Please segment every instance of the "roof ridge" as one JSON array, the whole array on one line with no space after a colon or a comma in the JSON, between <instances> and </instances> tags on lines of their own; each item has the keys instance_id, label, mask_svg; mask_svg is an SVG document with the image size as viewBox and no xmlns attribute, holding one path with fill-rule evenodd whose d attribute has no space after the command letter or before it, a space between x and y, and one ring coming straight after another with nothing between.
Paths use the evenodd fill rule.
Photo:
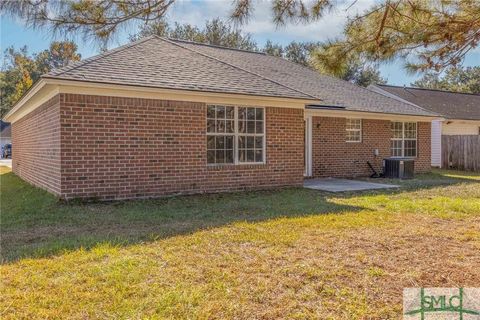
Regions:
<instances>
[{"instance_id":1,"label":"roof ridge","mask_svg":"<svg viewBox=\"0 0 480 320\"><path fill-rule=\"evenodd\" d=\"M167 39L176 42L181 42L205 46L209 47L222 49L229 50L244 52L258 54L263 55L267 55L265 52L249 50L245 49L234 48L225 46L211 44L203 43L195 41L182 39L177 38L165 37L165 39ZM161 36L157 36L157 37L162 38Z\"/></svg>"},{"instance_id":2,"label":"roof ridge","mask_svg":"<svg viewBox=\"0 0 480 320\"><path fill-rule=\"evenodd\" d=\"M461 94L469 95L480 96L480 94L476 93L462 92L447 90L438 89L424 88L417 87L403 86L394 85L384 84L375 84L375 85L387 87L391 87L416 90L432 91L448 93Z\"/></svg>"},{"instance_id":3,"label":"roof ridge","mask_svg":"<svg viewBox=\"0 0 480 320\"><path fill-rule=\"evenodd\" d=\"M152 39L156 37L154 35L148 37L142 38L138 40L124 45L97 55L95 55L84 60L79 61L69 66L67 66L57 69L51 71L46 74L41 76L42 78L51 76L51 73L54 72L54 76L59 76L69 71L74 70L78 68L102 58L106 57L112 54L119 52L137 45ZM55 72L59 70L59 73Z\"/></svg>"},{"instance_id":4,"label":"roof ridge","mask_svg":"<svg viewBox=\"0 0 480 320\"><path fill-rule=\"evenodd\" d=\"M245 69L217 58L213 57L209 55L195 50L190 48L185 47L167 38L159 37L161 36L156 36L157 38L162 40L163 41L167 42L180 47L184 49L198 54L211 59L227 65L243 71L249 73L258 77L264 79L281 86L297 92L305 95L320 101L324 100L317 97L297 89L286 85L266 77L254 72Z\"/></svg>"}]
</instances>

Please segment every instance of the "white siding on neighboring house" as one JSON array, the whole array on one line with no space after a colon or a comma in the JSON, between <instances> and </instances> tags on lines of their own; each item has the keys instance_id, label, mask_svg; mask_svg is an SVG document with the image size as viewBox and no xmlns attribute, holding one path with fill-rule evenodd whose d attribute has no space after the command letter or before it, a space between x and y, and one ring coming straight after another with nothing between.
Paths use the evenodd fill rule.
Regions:
<instances>
[{"instance_id":1,"label":"white siding on neighboring house","mask_svg":"<svg viewBox=\"0 0 480 320\"><path fill-rule=\"evenodd\" d=\"M442 135L479 135L480 121L471 121L451 120L445 120L442 126Z\"/></svg>"},{"instance_id":2,"label":"white siding on neighboring house","mask_svg":"<svg viewBox=\"0 0 480 320\"><path fill-rule=\"evenodd\" d=\"M442 125L442 121L438 120L434 120L436 121L432 121L431 132L431 163L432 167L441 167L441 155Z\"/></svg>"}]
</instances>

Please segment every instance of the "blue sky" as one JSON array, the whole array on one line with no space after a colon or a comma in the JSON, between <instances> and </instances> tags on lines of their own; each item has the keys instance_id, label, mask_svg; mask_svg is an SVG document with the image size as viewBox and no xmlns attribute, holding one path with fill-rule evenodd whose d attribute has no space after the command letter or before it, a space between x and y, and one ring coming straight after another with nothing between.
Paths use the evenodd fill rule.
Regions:
<instances>
[{"instance_id":1,"label":"blue sky","mask_svg":"<svg viewBox=\"0 0 480 320\"><path fill-rule=\"evenodd\" d=\"M252 34L253 38L262 46L268 39L282 44L286 44L292 41L323 41L340 35L347 16L364 10L371 6L375 0L360 0L346 12L346 7L340 6L316 23L305 25L288 25L278 29L271 21L270 9L268 1L258 1L254 14L247 25L242 26L242 30ZM178 0L169 12L167 17L170 22L188 23L200 26L204 25L205 21L218 17L228 19L231 1L215 0L204 1L192 0ZM15 21L8 17L1 16L1 44L2 51L9 46L20 47L27 44L30 52L36 52L46 49L52 40L63 40L63 38L54 37L48 30L32 30L25 28L21 21ZM390 84L401 85L408 85L421 75L410 75L405 72L401 60L396 62L381 65L380 69L382 76L387 78ZM79 50L83 58L87 58L98 53L98 48L92 43L84 40L79 36L72 38L79 46ZM123 30L112 42L109 47L112 48L127 43L129 34L135 33L135 27L130 26L128 30ZM464 66L480 65L480 52L478 48L465 58Z\"/></svg>"}]
</instances>

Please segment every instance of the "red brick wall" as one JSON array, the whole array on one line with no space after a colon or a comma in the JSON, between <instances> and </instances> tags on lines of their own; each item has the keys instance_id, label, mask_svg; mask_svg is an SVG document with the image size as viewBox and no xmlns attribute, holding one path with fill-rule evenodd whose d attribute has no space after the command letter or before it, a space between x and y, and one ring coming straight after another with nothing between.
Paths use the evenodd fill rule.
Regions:
<instances>
[{"instance_id":1,"label":"red brick wall","mask_svg":"<svg viewBox=\"0 0 480 320\"><path fill-rule=\"evenodd\" d=\"M366 162L370 161L377 171L380 172L382 164L382 159L386 158L390 156L390 140L391 136L390 121L366 119L362 119L362 142L358 143L349 143L345 142L346 127L346 118L319 117L312 117L312 169L314 177L344 177L367 176L372 173ZM418 122L418 156L415 163L416 172L425 172L430 170L430 123L426 122ZM379 157L374 155L374 149L379 149Z\"/></svg>"},{"instance_id":2,"label":"red brick wall","mask_svg":"<svg viewBox=\"0 0 480 320\"><path fill-rule=\"evenodd\" d=\"M27 181L65 198L78 198L119 199L160 196L171 194L227 191L287 186L299 186L303 183L304 161L304 131L303 110L266 107L266 126L267 162L263 165L240 165L208 166L206 162L206 105L202 103L60 94L12 125L13 152L13 171ZM334 176L365 176L371 174L365 162L370 161L379 171L383 157L390 157L390 121L363 119L363 141L359 143L345 143L345 118L313 117L313 172L315 177ZM418 156L416 163L417 172L430 171L430 123L419 122L418 127ZM379 148L380 155L375 158L373 150Z\"/></svg>"},{"instance_id":3,"label":"red brick wall","mask_svg":"<svg viewBox=\"0 0 480 320\"><path fill-rule=\"evenodd\" d=\"M266 107L266 121L267 163L263 165L232 165L211 167L206 164L206 106L202 103L194 103L156 100L61 94L62 195L67 198L82 197L86 198L117 199L144 197L153 197L167 194L209 192L261 188L302 184L304 165L303 153L304 147L304 133L303 110Z\"/></svg>"},{"instance_id":4,"label":"red brick wall","mask_svg":"<svg viewBox=\"0 0 480 320\"><path fill-rule=\"evenodd\" d=\"M417 125L418 126L417 131L418 138L417 142L418 146L417 153L418 151L418 156L415 163L416 172L427 172L431 171L431 122L418 122Z\"/></svg>"},{"instance_id":5,"label":"red brick wall","mask_svg":"<svg viewBox=\"0 0 480 320\"><path fill-rule=\"evenodd\" d=\"M57 195L61 194L60 180L60 109L59 96L56 96L38 108L21 119L12 124L12 166L13 172L26 181L32 184L47 190Z\"/></svg>"}]
</instances>

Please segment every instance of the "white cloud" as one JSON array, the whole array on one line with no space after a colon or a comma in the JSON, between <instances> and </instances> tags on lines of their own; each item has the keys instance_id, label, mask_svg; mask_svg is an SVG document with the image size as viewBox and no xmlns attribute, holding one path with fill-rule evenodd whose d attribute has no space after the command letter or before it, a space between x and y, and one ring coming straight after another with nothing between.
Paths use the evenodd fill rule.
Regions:
<instances>
[{"instance_id":1,"label":"white cloud","mask_svg":"<svg viewBox=\"0 0 480 320\"><path fill-rule=\"evenodd\" d=\"M264 43L268 38L284 44L293 40L302 41L322 41L339 36L346 21L347 16L363 11L373 5L376 0L365 0L356 2L347 12L346 10L351 3L350 1L341 4L316 22L307 24L288 24L285 26L277 27L272 21L271 1L259 1L255 2L255 9L251 18L247 24L241 27L243 31L251 33L258 42ZM231 1L217 0L213 0L200 2L192 0L180 0L174 4L168 16L169 21L183 23L187 23L199 26L204 25L205 21L218 17L228 20L232 5Z\"/></svg>"}]
</instances>

